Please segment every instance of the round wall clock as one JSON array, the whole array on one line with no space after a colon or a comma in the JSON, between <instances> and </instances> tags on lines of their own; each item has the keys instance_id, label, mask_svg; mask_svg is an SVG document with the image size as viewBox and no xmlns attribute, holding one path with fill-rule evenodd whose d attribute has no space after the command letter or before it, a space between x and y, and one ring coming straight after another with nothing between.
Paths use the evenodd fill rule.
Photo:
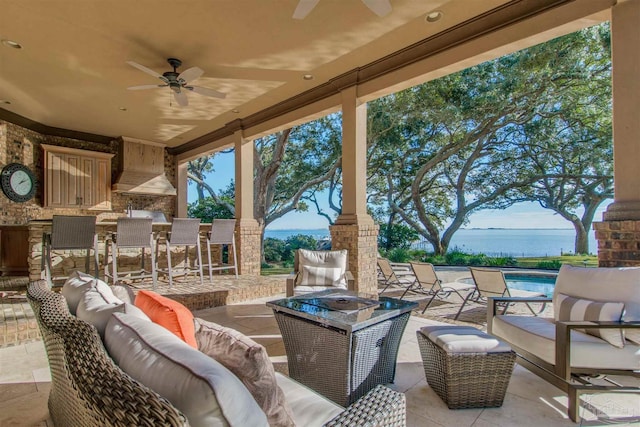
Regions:
<instances>
[{"instance_id":1,"label":"round wall clock","mask_svg":"<svg viewBox=\"0 0 640 427\"><path fill-rule=\"evenodd\" d=\"M34 196L35 190L35 178L31 170L23 164L16 163L12 163L5 166L0 174L0 185L5 195L11 200L17 202L25 202L29 200Z\"/></svg>"}]
</instances>

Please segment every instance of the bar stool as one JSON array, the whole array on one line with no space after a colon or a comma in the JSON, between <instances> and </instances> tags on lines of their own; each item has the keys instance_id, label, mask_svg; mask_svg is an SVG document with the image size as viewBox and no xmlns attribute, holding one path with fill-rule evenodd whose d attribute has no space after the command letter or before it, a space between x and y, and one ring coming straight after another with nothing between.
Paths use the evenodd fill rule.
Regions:
<instances>
[{"instance_id":1,"label":"bar stool","mask_svg":"<svg viewBox=\"0 0 640 427\"><path fill-rule=\"evenodd\" d=\"M111 277L113 285L117 284L119 277L125 277L129 280L152 278L154 291L157 283L155 240L152 228L152 218L128 218L122 217L117 219L117 229L115 233L110 233L105 242L105 277ZM120 256L120 249L134 249L140 249L141 253L141 260L140 269L134 270L118 271L118 259ZM145 249L150 249L151 271L145 269ZM111 274L108 267L109 248L111 248L112 256Z\"/></svg>"},{"instance_id":2,"label":"bar stool","mask_svg":"<svg viewBox=\"0 0 640 427\"><path fill-rule=\"evenodd\" d=\"M90 273L90 251L94 250L94 265L95 277L99 278L98 263L98 256L96 226L96 216L70 216L54 215L52 219L51 233L43 232L43 251L41 261L41 268L44 273L44 277L51 287L54 280L61 280L68 277L53 277L52 272L52 259L51 255L52 251L61 250L86 250L85 265L85 272Z\"/></svg>"},{"instance_id":3,"label":"bar stool","mask_svg":"<svg viewBox=\"0 0 640 427\"><path fill-rule=\"evenodd\" d=\"M238 279L237 266L237 257L235 241L235 229L236 219L212 219L211 230L207 232L206 238L208 261L207 267L209 271L209 277L212 282L212 271L217 270L233 269L236 277ZM221 263L212 264L211 245L221 245L221 252L226 244L228 248L228 264ZM233 264L229 263L233 255Z\"/></svg>"},{"instance_id":4,"label":"bar stool","mask_svg":"<svg viewBox=\"0 0 640 427\"><path fill-rule=\"evenodd\" d=\"M182 274L187 274L190 272L199 272L201 286L203 283L203 276L202 261L199 230L200 226L200 219L173 218L171 229L166 238L167 269L157 269L158 272L169 276L169 286L171 287L173 283L174 270L172 266L171 255L171 247L185 246L185 258L184 265L182 269ZM197 250L197 265L193 267L189 266L188 252L189 246L194 246ZM159 251L156 248L156 253Z\"/></svg>"}]
</instances>

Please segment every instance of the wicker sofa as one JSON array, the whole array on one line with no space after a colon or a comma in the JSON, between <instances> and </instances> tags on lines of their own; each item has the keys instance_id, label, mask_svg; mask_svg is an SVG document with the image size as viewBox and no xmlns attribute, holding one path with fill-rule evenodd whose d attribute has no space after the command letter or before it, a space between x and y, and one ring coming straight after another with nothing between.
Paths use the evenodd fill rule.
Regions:
<instances>
[{"instance_id":1,"label":"wicker sofa","mask_svg":"<svg viewBox=\"0 0 640 427\"><path fill-rule=\"evenodd\" d=\"M168 400L131 377L117 366L106 350L100 335L95 327L71 314L64 296L49 289L45 281L37 281L29 284L27 294L39 324L49 361L52 379L52 385L49 400L49 411L55 425L100 426L178 426L195 425ZM318 425L337 426L357 425L380 426L405 426L406 410L404 395L380 385L345 410L322 396L286 377L277 375L278 383L289 403L294 421L299 425L308 424L310 416ZM328 419L326 408L339 408ZM229 425L225 419L210 425ZM162 376L160 371L155 376Z\"/></svg>"}]
</instances>

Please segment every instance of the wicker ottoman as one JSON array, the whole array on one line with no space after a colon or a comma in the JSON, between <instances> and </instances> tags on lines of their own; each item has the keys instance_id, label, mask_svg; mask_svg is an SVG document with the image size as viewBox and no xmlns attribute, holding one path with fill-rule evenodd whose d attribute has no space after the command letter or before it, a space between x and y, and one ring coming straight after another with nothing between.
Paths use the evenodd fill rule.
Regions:
<instances>
[{"instance_id":1,"label":"wicker ottoman","mask_svg":"<svg viewBox=\"0 0 640 427\"><path fill-rule=\"evenodd\" d=\"M459 326L429 326L416 331L427 381L429 385L451 409L490 407L498 407L502 405L506 391L513 369L516 355L507 344L473 327Z\"/></svg>"}]
</instances>

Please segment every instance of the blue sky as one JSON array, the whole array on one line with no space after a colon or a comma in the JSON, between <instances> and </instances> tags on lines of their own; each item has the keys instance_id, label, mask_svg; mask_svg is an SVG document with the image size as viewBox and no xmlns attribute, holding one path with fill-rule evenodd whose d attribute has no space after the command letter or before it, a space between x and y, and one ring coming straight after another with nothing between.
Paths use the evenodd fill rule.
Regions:
<instances>
[{"instance_id":1,"label":"blue sky","mask_svg":"<svg viewBox=\"0 0 640 427\"><path fill-rule=\"evenodd\" d=\"M570 223L551 211L541 207L536 203L528 202L518 204L503 210L484 210L471 215L469 223L464 228L572 228ZM313 211L308 212L292 212L270 224L267 228L272 230L283 229L328 229L328 221ZM214 160L214 172L209 174L206 180L215 189L225 188L234 178L234 166L233 153L224 153L216 156ZM598 221L602 220L602 215L610 201L602 203L593 220ZM190 185L188 195L189 204L197 199L195 185Z\"/></svg>"}]
</instances>

